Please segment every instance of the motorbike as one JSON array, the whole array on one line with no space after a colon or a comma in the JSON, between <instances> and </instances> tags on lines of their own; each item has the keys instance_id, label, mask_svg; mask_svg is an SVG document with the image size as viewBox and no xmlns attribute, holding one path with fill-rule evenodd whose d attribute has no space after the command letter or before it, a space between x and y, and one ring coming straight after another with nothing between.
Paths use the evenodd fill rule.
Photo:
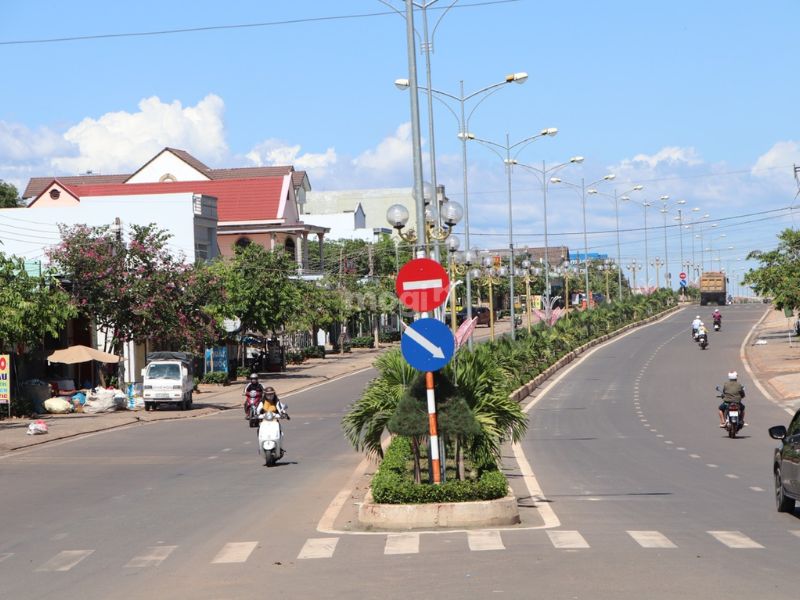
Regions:
<instances>
[{"instance_id":1,"label":"motorbike","mask_svg":"<svg viewBox=\"0 0 800 600\"><path fill-rule=\"evenodd\" d=\"M714 331L716 332L720 331L721 327L721 322L717 321L715 321L713 325Z\"/></svg>"},{"instance_id":2,"label":"motorbike","mask_svg":"<svg viewBox=\"0 0 800 600\"><path fill-rule=\"evenodd\" d=\"M259 426L258 437L258 445L259 453L265 457L265 466L270 467L274 466L284 455L285 451L282 447L283 432L279 421L282 419L290 420L288 413L284 412L275 413L270 411L258 416L261 421Z\"/></svg>"},{"instance_id":3,"label":"motorbike","mask_svg":"<svg viewBox=\"0 0 800 600\"><path fill-rule=\"evenodd\" d=\"M698 336L697 340L702 350L706 349L708 345L708 338L707 334L703 333L704 334L698 334Z\"/></svg>"},{"instance_id":4,"label":"motorbike","mask_svg":"<svg viewBox=\"0 0 800 600\"><path fill-rule=\"evenodd\" d=\"M246 418L248 421L251 428L259 427L259 416L258 412L262 397L262 392L255 390L249 390L245 397L245 406Z\"/></svg>"},{"instance_id":5,"label":"motorbike","mask_svg":"<svg viewBox=\"0 0 800 600\"><path fill-rule=\"evenodd\" d=\"M692 333L691 334L694 341L698 341L699 333L700 332L696 329L692 329Z\"/></svg>"},{"instance_id":6,"label":"motorbike","mask_svg":"<svg viewBox=\"0 0 800 600\"><path fill-rule=\"evenodd\" d=\"M725 421L725 428L728 433L729 438L735 438L738 432L743 428L744 424L743 420L741 417L741 406L739 402L729 402L726 406L724 413ZM721 388L717 386L716 390L721 393ZM723 398L722 394L720 393L719 398Z\"/></svg>"}]
</instances>

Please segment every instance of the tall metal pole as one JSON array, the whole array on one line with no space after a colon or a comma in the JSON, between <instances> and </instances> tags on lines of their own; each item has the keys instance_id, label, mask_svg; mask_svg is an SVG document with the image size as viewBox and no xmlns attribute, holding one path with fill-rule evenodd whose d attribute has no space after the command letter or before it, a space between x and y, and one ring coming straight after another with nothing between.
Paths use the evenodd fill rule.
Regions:
<instances>
[{"instance_id":1,"label":"tall metal pole","mask_svg":"<svg viewBox=\"0 0 800 600\"><path fill-rule=\"evenodd\" d=\"M512 164L510 154L510 146L509 134L507 131L506 138L506 163L507 179L508 201L508 218L510 258L509 269L510 310L511 328L511 339L515 340L515 301L514 290L515 268L515 262L513 238L512 194L512 173L511 175Z\"/></svg>"},{"instance_id":2,"label":"tall metal pole","mask_svg":"<svg viewBox=\"0 0 800 600\"><path fill-rule=\"evenodd\" d=\"M682 211L679 207L678 212L679 229L680 235L679 234L680 248L680 264L681 270L683 267L684 260L683 249L683 234Z\"/></svg>"},{"instance_id":3,"label":"tall metal pole","mask_svg":"<svg viewBox=\"0 0 800 600\"><path fill-rule=\"evenodd\" d=\"M542 166L543 200L543 205L544 211L543 215L544 219L544 255L545 263L544 267L545 271L545 297L547 301L545 308L546 316L549 321L551 311L549 301L551 294L551 290L549 278L549 263L548 240L547 213L547 175L545 162L543 159Z\"/></svg>"},{"instance_id":4,"label":"tall metal pole","mask_svg":"<svg viewBox=\"0 0 800 600\"><path fill-rule=\"evenodd\" d=\"M668 248L667 237L667 213L666 204L664 204L662 208L663 208L664 233L664 244L665 258L664 263L665 283L665 287L671 288L671 280L669 272Z\"/></svg>"},{"instance_id":5,"label":"tall metal pole","mask_svg":"<svg viewBox=\"0 0 800 600\"><path fill-rule=\"evenodd\" d=\"M645 276L646 274L645 288L649 287L649 268L648 245L648 235L647 216L647 212L648 204L646 201L643 203L644 217L644 222L645 244Z\"/></svg>"},{"instance_id":6,"label":"tall metal pole","mask_svg":"<svg viewBox=\"0 0 800 600\"><path fill-rule=\"evenodd\" d=\"M465 251L471 254L469 216L468 182L467 169L467 137L465 113L465 100L463 79L460 82L460 135L462 146L462 177L463 183ZM471 265L468 263L465 276L466 316L467 321L471 321L472 317L472 286ZM468 349L473 350L473 341L472 336L468 336ZM472 257L473 262L477 257Z\"/></svg>"},{"instance_id":7,"label":"tall metal pole","mask_svg":"<svg viewBox=\"0 0 800 600\"><path fill-rule=\"evenodd\" d=\"M588 243L586 217L586 203L585 180L582 176L581 181L582 202L583 222L584 252L585 282L585 288L587 307L588 311L591 307L592 297L590 288L589 277Z\"/></svg>"},{"instance_id":8,"label":"tall metal pole","mask_svg":"<svg viewBox=\"0 0 800 600\"><path fill-rule=\"evenodd\" d=\"M622 267L620 243L619 213L619 211L617 191L615 188L614 193L615 216L616 222L616 231L617 253L618 290L618 300L622 300L622 272L621 274Z\"/></svg>"},{"instance_id":9,"label":"tall metal pole","mask_svg":"<svg viewBox=\"0 0 800 600\"><path fill-rule=\"evenodd\" d=\"M424 258L427 250L425 211L423 192L423 172L422 165L420 123L419 115L416 59L414 33L413 11L414 7L412 0L406 0L407 48L410 90L410 102L412 133L413 172L414 177L415 203L417 214L417 257Z\"/></svg>"},{"instance_id":10,"label":"tall metal pole","mask_svg":"<svg viewBox=\"0 0 800 600\"><path fill-rule=\"evenodd\" d=\"M441 229L441 207L439 203L435 156L434 115L433 111L430 54L431 46L428 35L427 7L435 2L423 3L421 7L423 19L423 49L425 57L426 67L427 98L428 110L428 123L430 154L430 180L433 191L433 197L431 201L437 223L439 229ZM441 259L440 252L440 243L435 238L432 242L433 257L438 263Z\"/></svg>"}]
</instances>

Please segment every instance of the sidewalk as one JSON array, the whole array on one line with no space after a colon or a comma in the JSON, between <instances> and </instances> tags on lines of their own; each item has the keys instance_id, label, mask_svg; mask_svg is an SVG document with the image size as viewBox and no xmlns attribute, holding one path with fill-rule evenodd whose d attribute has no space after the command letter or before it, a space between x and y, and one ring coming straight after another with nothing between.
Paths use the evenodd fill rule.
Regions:
<instances>
[{"instance_id":1,"label":"sidewalk","mask_svg":"<svg viewBox=\"0 0 800 600\"><path fill-rule=\"evenodd\" d=\"M793 409L800 407L800 339L794 335L794 318L787 319L782 312L770 307L769 311L753 332L744 347L744 354L754 377L780 405Z\"/></svg>"},{"instance_id":2,"label":"sidewalk","mask_svg":"<svg viewBox=\"0 0 800 600\"><path fill-rule=\"evenodd\" d=\"M118 411L96 414L76 413L60 415L50 414L38 416L48 424L49 433L37 435L26 435L27 427L33 418L16 418L0 420L0 455L23 448L52 441L139 423L163 420L200 417L226 410L242 410L242 390L246 380L240 380L225 386L201 384L194 397L192 410L184 411L169 406L149 413L143 409ZM330 354L324 359L310 359L301 365L288 365L286 372L264 374L260 380L262 384L272 386L280 397L355 371L370 367L379 354L400 344L391 344L378 349L354 349L349 354Z\"/></svg>"}]
</instances>

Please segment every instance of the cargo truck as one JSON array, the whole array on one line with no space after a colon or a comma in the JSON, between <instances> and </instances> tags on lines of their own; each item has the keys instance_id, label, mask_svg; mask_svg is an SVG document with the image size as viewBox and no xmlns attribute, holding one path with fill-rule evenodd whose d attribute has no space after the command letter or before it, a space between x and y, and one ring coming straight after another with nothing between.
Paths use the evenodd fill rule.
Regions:
<instances>
[{"instance_id":1,"label":"cargo truck","mask_svg":"<svg viewBox=\"0 0 800 600\"><path fill-rule=\"evenodd\" d=\"M151 352L146 355L147 366L142 371L144 404L147 411L157 409L159 405L168 403L177 405L181 410L186 410L192 407L194 382L193 373L193 355L181 352Z\"/></svg>"},{"instance_id":2,"label":"cargo truck","mask_svg":"<svg viewBox=\"0 0 800 600\"><path fill-rule=\"evenodd\" d=\"M699 289L700 293L700 304L704 306L710 303L714 303L718 305L725 305L727 298L726 286L727 280L726 276L724 272L703 272L700 279Z\"/></svg>"}]
</instances>

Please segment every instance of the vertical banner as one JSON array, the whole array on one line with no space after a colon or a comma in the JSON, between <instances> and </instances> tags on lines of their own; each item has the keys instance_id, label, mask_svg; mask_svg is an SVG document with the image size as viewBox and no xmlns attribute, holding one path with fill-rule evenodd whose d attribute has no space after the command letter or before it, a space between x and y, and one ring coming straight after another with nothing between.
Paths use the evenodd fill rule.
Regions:
<instances>
[{"instance_id":1,"label":"vertical banner","mask_svg":"<svg viewBox=\"0 0 800 600\"><path fill-rule=\"evenodd\" d=\"M205 350L205 373L218 372L228 372L228 365L227 346L219 346L221 347L207 348Z\"/></svg>"},{"instance_id":2,"label":"vertical banner","mask_svg":"<svg viewBox=\"0 0 800 600\"><path fill-rule=\"evenodd\" d=\"M0 404L9 404L10 409L11 372L10 374L10 355L4 354L0 354Z\"/></svg>"}]
</instances>

